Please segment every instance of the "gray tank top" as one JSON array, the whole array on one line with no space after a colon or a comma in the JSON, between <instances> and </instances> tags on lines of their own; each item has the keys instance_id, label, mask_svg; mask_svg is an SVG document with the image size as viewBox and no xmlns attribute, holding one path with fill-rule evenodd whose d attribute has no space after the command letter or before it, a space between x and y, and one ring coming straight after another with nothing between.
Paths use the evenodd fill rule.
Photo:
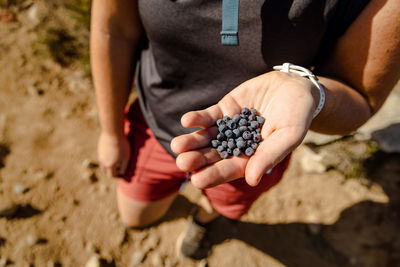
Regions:
<instances>
[{"instance_id":1,"label":"gray tank top","mask_svg":"<svg viewBox=\"0 0 400 267\"><path fill-rule=\"evenodd\" d=\"M222 46L220 40L222 4L222 0L139 0L139 11L147 36L147 46L142 48L137 70L136 81L140 104L146 121L163 147L172 155L169 144L173 137L193 131L195 129L185 129L180 124L180 118L185 112L206 108L216 103L231 90L246 80L272 70L272 66L286 62L308 67L323 59L338 36L343 33L348 26L368 1L357 1L365 3L355 12L351 12L353 18L344 23L341 17L352 1L324 0L241 0L239 8L239 46ZM325 34L328 27L334 28L336 36ZM336 25L331 26L336 17ZM336 14L340 10L341 14Z\"/></svg>"}]
</instances>

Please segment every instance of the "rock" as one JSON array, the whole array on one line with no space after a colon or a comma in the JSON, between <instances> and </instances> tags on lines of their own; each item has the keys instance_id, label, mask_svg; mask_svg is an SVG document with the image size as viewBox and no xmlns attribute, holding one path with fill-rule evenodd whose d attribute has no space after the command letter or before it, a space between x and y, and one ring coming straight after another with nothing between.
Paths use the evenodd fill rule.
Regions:
<instances>
[{"instance_id":1,"label":"rock","mask_svg":"<svg viewBox=\"0 0 400 267\"><path fill-rule=\"evenodd\" d=\"M157 247L160 241L159 237L157 236L154 233L144 242L143 247L146 251L153 250Z\"/></svg>"},{"instance_id":2,"label":"rock","mask_svg":"<svg viewBox=\"0 0 400 267\"><path fill-rule=\"evenodd\" d=\"M303 170L304 171L310 173L323 173L326 169L325 165L322 162L323 159L322 156L316 153L309 148L305 146L302 149L302 154L300 158L300 163Z\"/></svg>"},{"instance_id":3,"label":"rock","mask_svg":"<svg viewBox=\"0 0 400 267\"><path fill-rule=\"evenodd\" d=\"M30 7L27 13L27 17L28 17L30 24L31 27L35 27L43 21L48 13L47 9L44 3L40 2L37 2Z\"/></svg>"},{"instance_id":4,"label":"rock","mask_svg":"<svg viewBox=\"0 0 400 267\"><path fill-rule=\"evenodd\" d=\"M372 132L372 138L377 142L380 149L387 153L400 153L400 123L396 123L389 126L383 129Z\"/></svg>"},{"instance_id":5,"label":"rock","mask_svg":"<svg viewBox=\"0 0 400 267\"><path fill-rule=\"evenodd\" d=\"M316 235L320 233L321 229L322 228L320 224L307 224L307 226L311 234Z\"/></svg>"},{"instance_id":6,"label":"rock","mask_svg":"<svg viewBox=\"0 0 400 267\"><path fill-rule=\"evenodd\" d=\"M0 198L0 217L11 217L16 214L17 211L19 207L20 206L16 204L12 201L8 199L4 198Z\"/></svg>"},{"instance_id":7,"label":"rock","mask_svg":"<svg viewBox=\"0 0 400 267\"><path fill-rule=\"evenodd\" d=\"M148 237L148 233L146 232L138 232L133 235L133 239L136 244L139 245L140 245L142 241L143 241Z\"/></svg>"},{"instance_id":8,"label":"rock","mask_svg":"<svg viewBox=\"0 0 400 267\"><path fill-rule=\"evenodd\" d=\"M0 259L0 267L5 267L9 262L9 261L6 257L2 256Z\"/></svg>"},{"instance_id":9,"label":"rock","mask_svg":"<svg viewBox=\"0 0 400 267\"><path fill-rule=\"evenodd\" d=\"M29 188L25 187L25 185L21 183L17 183L15 184L14 184L13 188L13 192L16 194L22 194L27 192L28 190L29 192Z\"/></svg>"},{"instance_id":10,"label":"rock","mask_svg":"<svg viewBox=\"0 0 400 267\"><path fill-rule=\"evenodd\" d=\"M99 164L93 161L88 160L90 159L85 159L82 163L82 168L85 169L95 169L99 167Z\"/></svg>"},{"instance_id":11,"label":"rock","mask_svg":"<svg viewBox=\"0 0 400 267\"><path fill-rule=\"evenodd\" d=\"M305 137L303 141L305 144L309 143L317 145L323 145L340 139L343 136L337 135L327 135L318 133L310 130Z\"/></svg>"},{"instance_id":12,"label":"rock","mask_svg":"<svg viewBox=\"0 0 400 267\"><path fill-rule=\"evenodd\" d=\"M151 262L154 267L160 267L164 266L163 261L163 260L160 254L156 252L155 251L151 258Z\"/></svg>"},{"instance_id":13,"label":"rock","mask_svg":"<svg viewBox=\"0 0 400 267\"><path fill-rule=\"evenodd\" d=\"M138 250L140 251L135 251L132 256L131 261L129 265L129 267L133 267L137 266L143 262L146 256L146 253L142 251Z\"/></svg>"},{"instance_id":14,"label":"rock","mask_svg":"<svg viewBox=\"0 0 400 267\"><path fill-rule=\"evenodd\" d=\"M31 246L35 245L38 241L39 240L38 236L34 233L31 233L27 235L25 240L27 245L30 246Z\"/></svg>"},{"instance_id":15,"label":"rock","mask_svg":"<svg viewBox=\"0 0 400 267\"><path fill-rule=\"evenodd\" d=\"M197 265L197 267L207 267L208 265L208 263L206 259L202 259Z\"/></svg>"},{"instance_id":16,"label":"rock","mask_svg":"<svg viewBox=\"0 0 400 267\"><path fill-rule=\"evenodd\" d=\"M101 267L101 260L99 255L97 254L93 254L87 262L86 261L85 267Z\"/></svg>"},{"instance_id":17,"label":"rock","mask_svg":"<svg viewBox=\"0 0 400 267\"><path fill-rule=\"evenodd\" d=\"M30 96L35 96L42 95L44 94L44 90L37 87L38 86L31 85L27 87L27 92L28 92Z\"/></svg>"},{"instance_id":18,"label":"rock","mask_svg":"<svg viewBox=\"0 0 400 267\"><path fill-rule=\"evenodd\" d=\"M82 178L86 181L90 182L91 183L96 183L98 180L98 178L96 174L93 170L87 169L82 171Z\"/></svg>"}]
</instances>

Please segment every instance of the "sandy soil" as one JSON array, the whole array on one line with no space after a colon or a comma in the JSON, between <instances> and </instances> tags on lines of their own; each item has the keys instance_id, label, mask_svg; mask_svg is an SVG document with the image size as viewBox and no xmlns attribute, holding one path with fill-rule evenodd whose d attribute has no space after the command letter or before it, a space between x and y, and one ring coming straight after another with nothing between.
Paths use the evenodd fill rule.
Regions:
<instances>
[{"instance_id":1,"label":"sandy soil","mask_svg":"<svg viewBox=\"0 0 400 267\"><path fill-rule=\"evenodd\" d=\"M151 227L139 230L127 229L120 223L115 200L115 181L101 175L96 163L96 142L99 131L92 85L77 64L64 67L52 60L41 41L40 30L29 21L27 8L0 9L6 15L0 17L0 203L14 202L18 209L9 216L0 217L0 266L83 266L100 262L102 266L204 266L205 262L182 259L176 256L174 247L177 237L183 230L193 204L197 202L200 192L189 184L174 203L165 219ZM347 138L334 143L313 149L326 151L342 162L351 162L356 158L361 162L362 171L348 172L337 164L322 173L305 173L299 163L307 148L302 146L295 152L289 169L282 182L260 198L247 215L237 222L220 219L212 226L212 248L206 262L211 266L400 266L400 158L399 154L369 153L369 143ZM42 23L51 24L53 20L46 18ZM66 10L53 9L55 13Z\"/></svg>"}]
</instances>

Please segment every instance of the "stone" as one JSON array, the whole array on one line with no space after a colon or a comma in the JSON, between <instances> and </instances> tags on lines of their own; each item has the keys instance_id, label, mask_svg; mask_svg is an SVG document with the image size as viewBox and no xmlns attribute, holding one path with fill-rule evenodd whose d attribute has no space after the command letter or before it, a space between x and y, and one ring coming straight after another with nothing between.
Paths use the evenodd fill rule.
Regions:
<instances>
[{"instance_id":1,"label":"stone","mask_svg":"<svg viewBox=\"0 0 400 267\"><path fill-rule=\"evenodd\" d=\"M29 20L31 28L32 27L34 27L40 24L44 19L48 13L47 9L44 3L40 2L37 2L30 7L27 13L27 16Z\"/></svg>"},{"instance_id":2,"label":"stone","mask_svg":"<svg viewBox=\"0 0 400 267\"><path fill-rule=\"evenodd\" d=\"M154 253L151 257L151 262L154 267L160 267L164 266L163 262L163 258L161 256L158 252L154 252Z\"/></svg>"},{"instance_id":3,"label":"stone","mask_svg":"<svg viewBox=\"0 0 400 267\"><path fill-rule=\"evenodd\" d=\"M87 169L82 171L82 178L86 181L90 182L91 183L96 183L98 180L98 178L96 174L93 170L89 169Z\"/></svg>"},{"instance_id":4,"label":"stone","mask_svg":"<svg viewBox=\"0 0 400 267\"><path fill-rule=\"evenodd\" d=\"M27 245L30 246L31 246L35 245L38 241L39 240L38 236L34 233L31 233L27 235L25 240Z\"/></svg>"},{"instance_id":5,"label":"stone","mask_svg":"<svg viewBox=\"0 0 400 267\"><path fill-rule=\"evenodd\" d=\"M320 224L307 224L307 226L311 234L316 235L320 233L321 229L322 228Z\"/></svg>"},{"instance_id":6,"label":"stone","mask_svg":"<svg viewBox=\"0 0 400 267\"><path fill-rule=\"evenodd\" d=\"M197 265L197 267L207 267L208 265L208 263L206 259L204 259L200 260L200 261Z\"/></svg>"},{"instance_id":7,"label":"stone","mask_svg":"<svg viewBox=\"0 0 400 267\"><path fill-rule=\"evenodd\" d=\"M21 194L25 193L30 189L26 187L25 186L25 185L21 183L18 183L14 184L13 188L13 192L16 194Z\"/></svg>"},{"instance_id":8,"label":"stone","mask_svg":"<svg viewBox=\"0 0 400 267\"><path fill-rule=\"evenodd\" d=\"M101 260L99 255L97 254L93 254L86 263L85 266L86 267L101 267Z\"/></svg>"},{"instance_id":9,"label":"stone","mask_svg":"<svg viewBox=\"0 0 400 267\"><path fill-rule=\"evenodd\" d=\"M129 267L133 267L137 266L143 262L146 256L146 253L140 250L138 250L133 253L129 266Z\"/></svg>"},{"instance_id":10,"label":"stone","mask_svg":"<svg viewBox=\"0 0 400 267\"><path fill-rule=\"evenodd\" d=\"M154 234L153 234L144 242L143 246L146 251L153 250L157 247L160 241L159 237Z\"/></svg>"},{"instance_id":11,"label":"stone","mask_svg":"<svg viewBox=\"0 0 400 267\"><path fill-rule=\"evenodd\" d=\"M11 217L16 214L17 210L18 212L19 205L8 199L4 198L0 198L0 217Z\"/></svg>"},{"instance_id":12,"label":"stone","mask_svg":"<svg viewBox=\"0 0 400 267\"><path fill-rule=\"evenodd\" d=\"M303 170L304 171L310 173L322 173L326 170L326 166L322 163L323 157L320 155L316 153L309 148L305 146L304 145L302 149L301 150L300 163Z\"/></svg>"},{"instance_id":13,"label":"stone","mask_svg":"<svg viewBox=\"0 0 400 267\"><path fill-rule=\"evenodd\" d=\"M95 162L88 159L85 159L82 163L82 168L85 169L95 169L99 167L99 164Z\"/></svg>"},{"instance_id":14,"label":"stone","mask_svg":"<svg viewBox=\"0 0 400 267\"><path fill-rule=\"evenodd\" d=\"M309 130L304 139L303 138L303 143L305 144L309 144L322 145L338 140L343 137L339 135L328 135L322 134Z\"/></svg>"},{"instance_id":15,"label":"stone","mask_svg":"<svg viewBox=\"0 0 400 267\"><path fill-rule=\"evenodd\" d=\"M134 233L133 238L134 242L138 244L138 245L142 244L140 243L145 240L148 236L148 232L137 232L139 233Z\"/></svg>"},{"instance_id":16,"label":"stone","mask_svg":"<svg viewBox=\"0 0 400 267\"><path fill-rule=\"evenodd\" d=\"M400 153L400 123L395 123L385 128L372 132L372 139L374 139L378 144L379 148L383 151L387 153Z\"/></svg>"}]
</instances>

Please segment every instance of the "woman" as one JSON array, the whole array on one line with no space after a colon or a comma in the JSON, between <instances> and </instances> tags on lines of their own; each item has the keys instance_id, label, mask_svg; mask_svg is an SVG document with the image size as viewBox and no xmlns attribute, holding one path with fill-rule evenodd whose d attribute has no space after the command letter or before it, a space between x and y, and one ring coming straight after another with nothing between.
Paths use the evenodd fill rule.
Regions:
<instances>
[{"instance_id":1,"label":"woman","mask_svg":"<svg viewBox=\"0 0 400 267\"><path fill-rule=\"evenodd\" d=\"M400 60L400 2L396 0L346 1L282 1L278 0L241 2L237 13L235 1L171 0L116 0L112 1L99 0L92 2L91 55L101 128L98 149L101 166L109 176L120 177L118 185L118 204L122 220L128 226L143 227L161 218L169 208L186 176L186 172L193 172L191 182L203 191L205 195L186 232L181 249L185 255L195 257L207 224L221 214L232 219L239 219L250 207L257 197L279 181L288 163L290 152L300 144L308 129L327 134L346 134L355 130L369 119L381 106L399 78ZM266 121L262 129L263 142L252 157L234 157L223 160L209 146L211 138L216 135L215 121L223 116L238 113L243 107L256 108ZM309 79L292 72L273 71L272 67L287 62L313 69L323 90ZM140 106L137 102L129 108L124 123L124 112L137 62L137 84ZM233 33L225 31L227 26L233 26ZM320 114L313 119L316 108Z\"/></svg>"}]
</instances>

